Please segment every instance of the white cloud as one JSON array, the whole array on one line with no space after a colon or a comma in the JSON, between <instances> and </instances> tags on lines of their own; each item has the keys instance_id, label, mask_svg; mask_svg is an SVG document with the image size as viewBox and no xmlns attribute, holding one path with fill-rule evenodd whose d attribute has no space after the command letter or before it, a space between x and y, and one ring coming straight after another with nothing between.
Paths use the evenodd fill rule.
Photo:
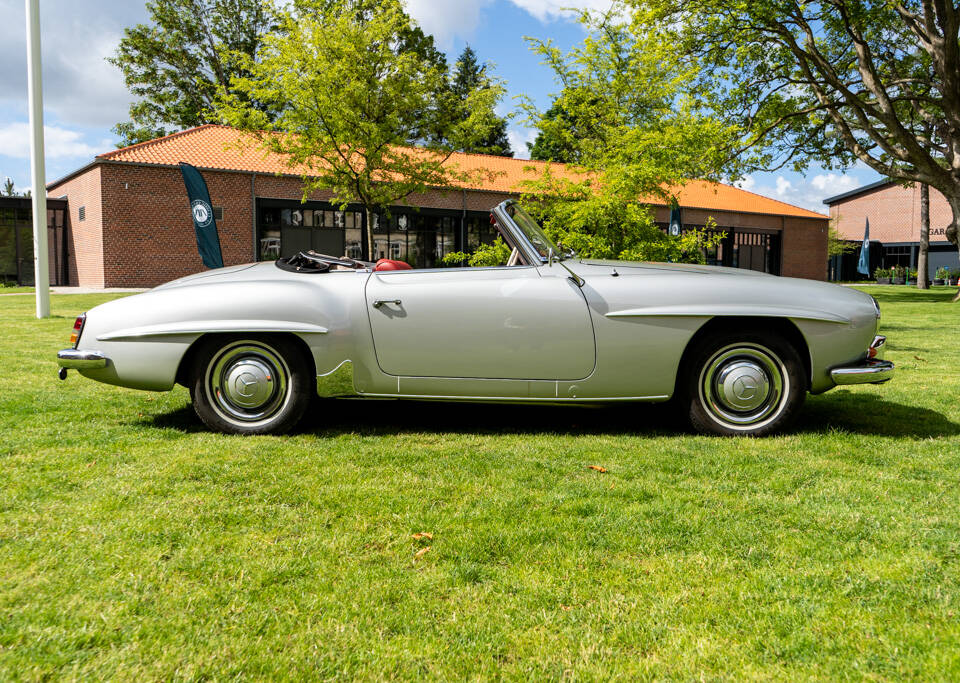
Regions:
<instances>
[{"instance_id":1,"label":"white cloud","mask_svg":"<svg viewBox=\"0 0 960 683\"><path fill-rule=\"evenodd\" d=\"M432 34L440 47L449 50L455 37L469 37L480 23L481 9L492 1L490 0L457 0L453 2L432 0L406 0L407 8L410 14L420 25L424 32Z\"/></svg>"},{"instance_id":2,"label":"white cloud","mask_svg":"<svg viewBox=\"0 0 960 683\"><path fill-rule=\"evenodd\" d=\"M757 183L756 178L752 176L746 176L740 180L733 183L735 187L747 191L752 191Z\"/></svg>"},{"instance_id":3,"label":"white cloud","mask_svg":"<svg viewBox=\"0 0 960 683\"><path fill-rule=\"evenodd\" d=\"M441 48L450 49L454 38L469 39L480 23L483 10L492 4L495 0L405 0L408 11L426 33L432 34ZM612 6L612 0L508 0L513 4L527 12L542 22L550 21L572 16L572 10L583 9L606 11Z\"/></svg>"},{"instance_id":4,"label":"white cloud","mask_svg":"<svg viewBox=\"0 0 960 683\"><path fill-rule=\"evenodd\" d=\"M851 190L857 187L861 184L857 179L851 176L844 174L825 173L816 175L810 182L813 187L820 191L827 192L831 195L840 194Z\"/></svg>"},{"instance_id":5,"label":"white cloud","mask_svg":"<svg viewBox=\"0 0 960 683\"><path fill-rule=\"evenodd\" d=\"M784 197L790 191L792 187L792 182L781 176L776 177L776 194L780 197Z\"/></svg>"},{"instance_id":6,"label":"white cloud","mask_svg":"<svg viewBox=\"0 0 960 683\"><path fill-rule=\"evenodd\" d=\"M45 159L92 157L106 149L96 149L82 140L83 136L78 132L55 126L45 126L44 133ZM0 155L20 159L28 159L30 155L30 129L28 123L16 122L0 126Z\"/></svg>"},{"instance_id":7,"label":"white cloud","mask_svg":"<svg viewBox=\"0 0 960 683\"><path fill-rule=\"evenodd\" d=\"M601 11L609 10L613 4L612 0L511 0L512 3L520 7L541 21L553 20L569 14L571 9L585 9Z\"/></svg>"},{"instance_id":8,"label":"white cloud","mask_svg":"<svg viewBox=\"0 0 960 683\"><path fill-rule=\"evenodd\" d=\"M107 128L127 118L127 110L131 99L118 70L104 60L116 50L124 28L146 20L144 1L92 0L45 0L41 5L41 31L44 103L45 109L57 119L77 125ZM0 102L26 113L26 59L24 3L17 0L0 0L0 16L5 17L0 27L0 62L5 66L0 72Z\"/></svg>"},{"instance_id":9,"label":"white cloud","mask_svg":"<svg viewBox=\"0 0 960 683\"><path fill-rule=\"evenodd\" d=\"M526 143L533 143L537 135L537 130L528 128L508 128L508 138L515 157L519 159L530 159L530 154Z\"/></svg>"}]
</instances>

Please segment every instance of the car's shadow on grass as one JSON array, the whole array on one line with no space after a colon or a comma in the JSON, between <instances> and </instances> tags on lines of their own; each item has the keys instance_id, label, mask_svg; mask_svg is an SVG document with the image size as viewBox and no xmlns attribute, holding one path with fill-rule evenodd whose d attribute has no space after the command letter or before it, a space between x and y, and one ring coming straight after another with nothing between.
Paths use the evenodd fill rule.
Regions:
<instances>
[{"instance_id":1,"label":"car's shadow on grass","mask_svg":"<svg viewBox=\"0 0 960 683\"><path fill-rule=\"evenodd\" d=\"M810 396L792 430L796 432L824 432L832 429L861 434L897 437L925 438L960 435L960 424L951 421L943 414L932 409L893 402L878 395L836 389L822 396Z\"/></svg>"},{"instance_id":2,"label":"car's shadow on grass","mask_svg":"<svg viewBox=\"0 0 960 683\"><path fill-rule=\"evenodd\" d=\"M293 433L326 436L345 434L391 435L416 433L525 434L553 433L571 435L592 434L654 436L680 436L693 434L674 407L668 404L622 404L596 407L511 404L482 404L436 401L317 399ZM867 435L922 438L960 435L960 426L935 410L897 403L876 395L838 389L823 395L809 397L790 434L822 434L833 430ZM190 406L175 411L157 415L146 422L156 427L191 433L206 431Z\"/></svg>"}]
</instances>

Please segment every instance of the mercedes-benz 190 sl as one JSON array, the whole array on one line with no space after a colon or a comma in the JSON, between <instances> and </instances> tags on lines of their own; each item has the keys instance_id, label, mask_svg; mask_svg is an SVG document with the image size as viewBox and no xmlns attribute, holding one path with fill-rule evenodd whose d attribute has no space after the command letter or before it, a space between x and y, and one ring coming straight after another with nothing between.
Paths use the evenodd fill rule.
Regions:
<instances>
[{"instance_id":1,"label":"mercedes-benz 190 sl","mask_svg":"<svg viewBox=\"0 0 960 683\"><path fill-rule=\"evenodd\" d=\"M673 402L697 431L723 435L765 435L784 429L798 413L808 392L821 393L841 384L882 383L893 377L893 364L882 359L885 339L877 334L881 310L873 297L850 288L723 267L591 260L561 252L519 204L509 200L494 208L490 217L513 253L503 266L414 270L399 261L366 262L306 252L278 260L208 271L164 284L144 293L103 304L76 319L71 347L58 352L61 379L70 368L97 382L161 392L180 384L189 389L196 414L211 430L239 434L280 433L293 427L307 410L323 378L346 375L349 393L363 397L431 400L563 403Z\"/></svg>"}]
</instances>

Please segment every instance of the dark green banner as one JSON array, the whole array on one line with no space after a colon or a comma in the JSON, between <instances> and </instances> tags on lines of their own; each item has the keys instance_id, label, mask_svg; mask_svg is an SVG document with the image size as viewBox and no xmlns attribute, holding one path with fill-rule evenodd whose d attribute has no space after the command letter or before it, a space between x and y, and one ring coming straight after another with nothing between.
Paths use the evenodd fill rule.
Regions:
<instances>
[{"instance_id":1,"label":"dark green banner","mask_svg":"<svg viewBox=\"0 0 960 683\"><path fill-rule=\"evenodd\" d=\"M222 252L212 206L207 186L201 174L196 168L189 164L181 162L180 167L187 191L196 234L198 250L204 265L208 268L223 268Z\"/></svg>"}]
</instances>

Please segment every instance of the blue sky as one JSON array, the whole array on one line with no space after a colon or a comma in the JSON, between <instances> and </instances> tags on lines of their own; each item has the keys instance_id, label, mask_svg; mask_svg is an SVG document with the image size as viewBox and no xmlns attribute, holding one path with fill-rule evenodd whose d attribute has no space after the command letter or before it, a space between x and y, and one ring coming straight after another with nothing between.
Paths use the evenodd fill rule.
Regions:
<instances>
[{"instance_id":1,"label":"blue sky","mask_svg":"<svg viewBox=\"0 0 960 683\"><path fill-rule=\"evenodd\" d=\"M116 145L111 126L125 118L129 99L118 71L103 60L114 51L125 27L147 20L144 2L137 0L40 0L43 47L47 181L61 177ZM584 36L565 7L607 8L610 0L407 0L409 11L453 61L468 42L484 60L493 64L497 75L505 81L509 94L500 107L502 114L516 110L518 96L527 95L545 109L557 88L548 71L531 51L524 37L551 38L563 48L569 48ZM0 180L9 175L20 189L29 187L29 159L26 98L24 4L22 0L0 0L0 64L5 65L0 74ZM745 189L822 212L822 199L878 179L872 171L858 168L843 174L811 168L803 175L791 172L754 175L740 183ZM518 118L510 123L511 142L518 156L526 156L526 144L534 135Z\"/></svg>"}]
</instances>

